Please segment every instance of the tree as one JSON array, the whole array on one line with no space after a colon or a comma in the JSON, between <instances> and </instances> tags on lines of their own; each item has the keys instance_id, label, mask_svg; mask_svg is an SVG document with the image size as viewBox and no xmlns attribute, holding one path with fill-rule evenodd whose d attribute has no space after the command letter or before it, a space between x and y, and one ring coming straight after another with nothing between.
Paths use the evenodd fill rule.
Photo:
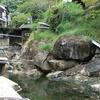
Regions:
<instances>
[{"instance_id":1,"label":"tree","mask_svg":"<svg viewBox=\"0 0 100 100\"><path fill-rule=\"evenodd\" d=\"M17 8L19 4L23 3L23 0L1 0L1 3L5 5L9 8L10 12L12 12L13 13Z\"/></svg>"},{"instance_id":2,"label":"tree","mask_svg":"<svg viewBox=\"0 0 100 100\"><path fill-rule=\"evenodd\" d=\"M30 13L32 16L33 20L34 20L38 18L39 19L40 18L42 13L46 11L48 7L48 3L47 0L27 0L29 1L26 0L23 4L18 7L17 11L21 13L26 13L24 14Z\"/></svg>"}]
</instances>

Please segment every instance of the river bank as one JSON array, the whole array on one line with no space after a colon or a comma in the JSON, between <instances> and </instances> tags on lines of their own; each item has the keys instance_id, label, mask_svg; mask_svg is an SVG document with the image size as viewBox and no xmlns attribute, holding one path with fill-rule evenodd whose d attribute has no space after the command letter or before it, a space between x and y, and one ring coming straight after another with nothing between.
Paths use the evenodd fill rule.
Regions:
<instances>
[{"instance_id":1,"label":"river bank","mask_svg":"<svg viewBox=\"0 0 100 100\"><path fill-rule=\"evenodd\" d=\"M32 99L41 100L43 100L39 98L43 98L45 100L50 97L50 100L56 100L59 96L59 100L65 100L65 98L68 98L68 100L76 100L71 98L74 98L84 100L99 100L100 98L98 94L100 93L100 79L99 68L100 64L99 59L100 61L99 54L99 50L92 43L91 45L91 40L84 40L83 37L76 36L72 37L66 36L60 38L59 38L55 44L52 52L42 51L44 52L37 51L38 46L41 42L32 41L28 43L25 44L22 49L20 56L16 55L16 56L13 60L17 61L18 62L14 63L11 64L15 67L14 68L10 74L10 77L19 82L19 85L21 85L23 89L22 94ZM50 92L49 94L47 93Z\"/></svg>"}]
</instances>

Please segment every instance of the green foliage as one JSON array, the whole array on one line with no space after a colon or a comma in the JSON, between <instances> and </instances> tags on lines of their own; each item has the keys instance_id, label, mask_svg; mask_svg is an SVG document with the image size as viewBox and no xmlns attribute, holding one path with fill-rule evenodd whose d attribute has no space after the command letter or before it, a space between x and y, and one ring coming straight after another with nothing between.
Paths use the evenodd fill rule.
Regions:
<instances>
[{"instance_id":1,"label":"green foliage","mask_svg":"<svg viewBox=\"0 0 100 100\"><path fill-rule=\"evenodd\" d=\"M98 10L94 10L90 11L87 13L85 13L85 12L79 4L78 5L74 3L69 3L63 4L61 1L61 3L57 5L52 7L45 12L44 11L43 16L44 18L42 20L50 24L51 28L50 29L51 31L38 32L34 33L34 38L30 38L32 39L40 41L46 41L46 43L40 46L39 49L40 50L51 50L55 42L60 36L65 35L76 35L74 36L78 35L82 36L82 39L86 41L91 39L91 38L95 39L95 38L100 40L100 29L99 31L100 23L99 24L100 16L100 11ZM34 23L34 27L36 24L37 23ZM55 34L55 33L59 33L60 34Z\"/></svg>"},{"instance_id":2,"label":"green foliage","mask_svg":"<svg viewBox=\"0 0 100 100\"><path fill-rule=\"evenodd\" d=\"M13 12L15 11L17 11L15 10L19 7L17 6L23 3L23 0L1 0L0 3L5 5L9 7L10 12L14 13Z\"/></svg>"},{"instance_id":3,"label":"green foliage","mask_svg":"<svg viewBox=\"0 0 100 100\"><path fill-rule=\"evenodd\" d=\"M45 43L47 44L40 45L39 48L40 51L45 51L43 50L48 51L52 50L53 46L53 44L49 43Z\"/></svg>"},{"instance_id":4,"label":"green foliage","mask_svg":"<svg viewBox=\"0 0 100 100\"><path fill-rule=\"evenodd\" d=\"M47 1L45 0L29 0L23 3L23 4L18 7L17 11L23 13L30 13L32 15L33 19L33 20L41 18L41 14L45 11L46 11L47 7Z\"/></svg>"},{"instance_id":5,"label":"green foliage","mask_svg":"<svg viewBox=\"0 0 100 100\"><path fill-rule=\"evenodd\" d=\"M69 13L73 15L82 15L84 11L83 10L81 5L80 4L70 3L69 4L65 4L64 6L64 10L68 12L66 13Z\"/></svg>"},{"instance_id":6,"label":"green foliage","mask_svg":"<svg viewBox=\"0 0 100 100\"><path fill-rule=\"evenodd\" d=\"M61 34L62 32L62 34L71 35L82 35L89 36L93 38L100 39L100 33L99 35L100 31L99 29L100 25L99 21L100 19L100 10L93 10L85 14L83 10L80 5L72 4L74 3L71 3L64 5L64 7L61 7L60 5L61 12L65 12L63 13L64 15L62 18L62 20L60 24L56 27L57 32Z\"/></svg>"},{"instance_id":7,"label":"green foliage","mask_svg":"<svg viewBox=\"0 0 100 100\"><path fill-rule=\"evenodd\" d=\"M59 36L60 35L57 35L54 33L50 31L46 31L42 32L35 32L31 34L28 40L29 41L34 40L38 41L42 41L44 43L37 48L42 51L44 51L42 50L49 51L53 48L53 46L56 40Z\"/></svg>"},{"instance_id":8,"label":"green foliage","mask_svg":"<svg viewBox=\"0 0 100 100\"><path fill-rule=\"evenodd\" d=\"M1 0L0 3L5 4L7 7L8 5L9 10L10 10L13 21L12 20L13 25L17 26L21 26L19 25L26 23L25 21L27 17L28 13L29 14L32 16L33 20L34 22L34 20L38 20L42 18L42 13L45 12L48 7L48 1L46 0Z\"/></svg>"},{"instance_id":9,"label":"green foliage","mask_svg":"<svg viewBox=\"0 0 100 100\"><path fill-rule=\"evenodd\" d=\"M81 35L88 36L93 38L100 39L100 28L99 30L100 25L99 20L100 22L100 11L99 9L95 9L88 11L89 10L84 11L80 4L73 3L63 3L62 0L51 0L53 4L53 5L50 4L50 0L1 0L1 3L5 4L9 6L11 12L13 12L12 17L12 21L13 25L18 27L23 24L26 23L27 23L27 18L31 15L33 19L33 32L30 37L29 40L35 40L42 41L40 40L48 41L51 43L49 44L44 45L40 48L45 49L50 48L50 44L53 44L56 39L60 36L65 34L68 35ZM38 20L39 21L47 22L50 26L50 31L38 32L36 32L36 28ZM87 6L87 7L92 5L96 5L99 0L82 0ZM56 34L57 33L59 34Z\"/></svg>"},{"instance_id":10,"label":"green foliage","mask_svg":"<svg viewBox=\"0 0 100 100\"><path fill-rule=\"evenodd\" d=\"M37 22L34 22L32 25L33 29L32 27L32 31L36 31L37 29Z\"/></svg>"},{"instance_id":11,"label":"green foliage","mask_svg":"<svg viewBox=\"0 0 100 100\"><path fill-rule=\"evenodd\" d=\"M14 16L12 20L13 26L19 27L20 26L23 24L27 23L27 20L30 15L29 14L19 13L15 16Z\"/></svg>"},{"instance_id":12,"label":"green foliage","mask_svg":"<svg viewBox=\"0 0 100 100\"><path fill-rule=\"evenodd\" d=\"M97 38L100 39L100 33L99 35L100 31L99 29L100 27L100 22L99 24L100 16L100 10L91 10L93 11L89 12L87 16L85 16L85 19L83 16L83 21L80 22L83 23L82 26L84 30L84 35L87 35L93 38Z\"/></svg>"},{"instance_id":13,"label":"green foliage","mask_svg":"<svg viewBox=\"0 0 100 100\"><path fill-rule=\"evenodd\" d=\"M56 34L50 31L45 31L43 32L38 32L34 33L34 39L36 40L40 40L38 41L42 40L47 41L52 41L58 36Z\"/></svg>"},{"instance_id":14,"label":"green foliage","mask_svg":"<svg viewBox=\"0 0 100 100\"><path fill-rule=\"evenodd\" d=\"M62 2L60 3L56 6L54 6L46 12L45 11L44 17L45 17L47 22L50 24L51 28L52 31L57 32L61 32L58 30L65 31L63 29L66 29L63 27L61 27L61 29L59 29L60 27L59 26L64 26L61 24L68 22L66 21L71 21L69 20L74 21L76 19L77 19L81 16L82 16L84 12L81 6L77 4L73 3L69 3L63 4ZM47 17L48 16L50 17Z\"/></svg>"}]
</instances>

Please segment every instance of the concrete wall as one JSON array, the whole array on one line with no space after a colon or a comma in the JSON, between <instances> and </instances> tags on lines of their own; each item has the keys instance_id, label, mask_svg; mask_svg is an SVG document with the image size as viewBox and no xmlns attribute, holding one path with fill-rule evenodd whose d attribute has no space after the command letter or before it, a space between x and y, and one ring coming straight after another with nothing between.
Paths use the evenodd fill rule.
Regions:
<instances>
[{"instance_id":1,"label":"concrete wall","mask_svg":"<svg viewBox=\"0 0 100 100\"><path fill-rule=\"evenodd\" d=\"M0 36L0 46L4 47L5 46L9 46L9 38L4 38L6 37L2 38Z\"/></svg>"}]
</instances>

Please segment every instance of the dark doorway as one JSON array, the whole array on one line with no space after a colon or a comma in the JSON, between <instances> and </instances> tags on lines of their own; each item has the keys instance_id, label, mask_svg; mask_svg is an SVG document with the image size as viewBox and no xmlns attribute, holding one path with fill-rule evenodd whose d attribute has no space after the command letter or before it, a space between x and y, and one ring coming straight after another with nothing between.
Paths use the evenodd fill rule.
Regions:
<instances>
[{"instance_id":1,"label":"dark doorway","mask_svg":"<svg viewBox=\"0 0 100 100\"><path fill-rule=\"evenodd\" d=\"M4 71L5 64L1 64L0 62L0 75L4 74L3 73L3 69Z\"/></svg>"}]
</instances>

